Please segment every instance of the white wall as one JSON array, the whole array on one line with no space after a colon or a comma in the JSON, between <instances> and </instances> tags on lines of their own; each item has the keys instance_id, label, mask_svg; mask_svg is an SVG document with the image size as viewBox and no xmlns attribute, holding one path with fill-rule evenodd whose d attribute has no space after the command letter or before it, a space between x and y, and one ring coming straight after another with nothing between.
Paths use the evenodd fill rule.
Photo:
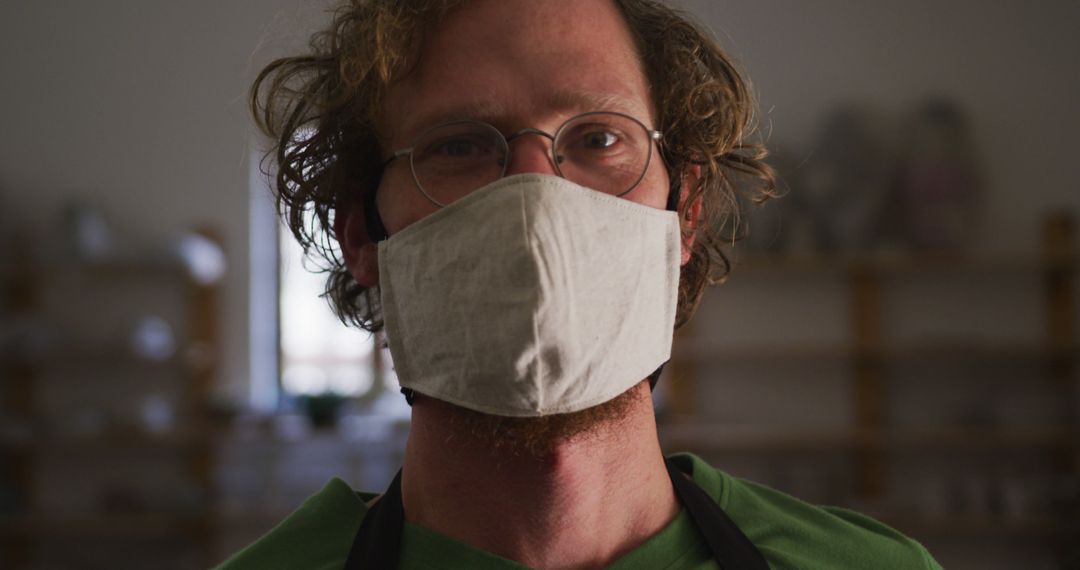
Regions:
<instances>
[{"instance_id":1,"label":"white wall","mask_svg":"<svg viewBox=\"0 0 1080 570\"><path fill-rule=\"evenodd\" d=\"M269 54L303 42L303 29L319 18L319 5L297 0L161 1L33 2L26 0L5 3L0 22L0 207L34 224L57 227L60 206L74 196L98 203L117 225L139 235L164 236L206 221L222 228L232 264L224 299L225 375L240 396L247 377L248 169L250 130L244 99L251 80ZM1067 205L1080 211L1080 185L1071 173L1080 149L1074 140L1080 129L1080 84L1075 67L1080 50L1080 5L1072 0L1047 0L1029 3L968 0L883 2L769 0L750 2L686 0L724 39L751 72L772 125L773 141L797 147L812 134L817 118L839 100L867 100L899 113L926 94L950 94L971 110L989 177L986 243L990 249L1029 249L1034 247L1038 215L1049 207ZM11 223L10 214L0 214L0 221Z\"/></svg>"}]
</instances>

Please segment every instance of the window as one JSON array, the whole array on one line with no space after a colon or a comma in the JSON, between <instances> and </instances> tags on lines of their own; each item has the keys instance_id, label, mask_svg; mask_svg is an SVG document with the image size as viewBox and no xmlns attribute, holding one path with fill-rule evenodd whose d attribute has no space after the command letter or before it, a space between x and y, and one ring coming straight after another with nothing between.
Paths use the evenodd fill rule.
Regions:
<instances>
[{"instance_id":1,"label":"window","mask_svg":"<svg viewBox=\"0 0 1080 570\"><path fill-rule=\"evenodd\" d=\"M267 178L259 169L262 157L257 145L252 145L250 168L250 286L249 290L250 376L247 399L251 409L269 413L278 410L283 402L304 395L315 395L330 392L349 397L376 396L387 391L404 405L403 399L397 393L397 379L393 372L388 349L375 349L381 341L364 331L345 325L335 317L323 295L326 274L318 271L318 260L304 257L302 249L278 217Z\"/></svg>"},{"instance_id":2,"label":"window","mask_svg":"<svg viewBox=\"0 0 1080 570\"><path fill-rule=\"evenodd\" d=\"M313 395L330 392L350 396L361 396L371 391L378 369L375 353L375 340L371 334L358 328L346 326L334 315L323 295L326 273L318 271L318 260L304 257L302 249L285 226L279 223L280 265L280 336L281 386L286 395Z\"/></svg>"}]
</instances>

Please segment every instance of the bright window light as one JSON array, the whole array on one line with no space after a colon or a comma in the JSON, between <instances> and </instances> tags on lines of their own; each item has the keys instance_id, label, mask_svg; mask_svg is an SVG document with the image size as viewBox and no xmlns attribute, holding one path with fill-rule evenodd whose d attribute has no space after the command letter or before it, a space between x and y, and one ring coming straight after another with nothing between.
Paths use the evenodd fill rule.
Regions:
<instances>
[{"instance_id":1,"label":"bright window light","mask_svg":"<svg viewBox=\"0 0 1080 570\"><path fill-rule=\"evenodd\" d=\"M323 295L326 273L311 270L318 269L318 261L304 257L302 249L283 223L280 227L280 335L282 388L287 395L312 395L331 392L349 396L361 396L372 390L376 373L375 354L375 341L370 333L354 327L345 326L333 313Z\"/></svg>"}]
</instances>

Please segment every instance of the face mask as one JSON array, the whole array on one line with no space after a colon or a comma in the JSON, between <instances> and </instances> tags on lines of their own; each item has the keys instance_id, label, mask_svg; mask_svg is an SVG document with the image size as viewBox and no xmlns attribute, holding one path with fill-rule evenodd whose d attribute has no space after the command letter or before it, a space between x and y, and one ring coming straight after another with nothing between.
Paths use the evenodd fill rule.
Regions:
<instances>
[{"instance_id":1,"label":"face mask","mask_svg":"<svg viewBox=\"0 0 1080 570\"><path fill-rule=\"evenodd\" d=\"M496 415L526 417L575 412L609 401L645 378L669 358L676 308L681 248L678 215L587 189L559 177L527 174L504 178L459 200L378 243L381 301L389 347L402 387L473 410Z\"/></svg>"}]
</instances>

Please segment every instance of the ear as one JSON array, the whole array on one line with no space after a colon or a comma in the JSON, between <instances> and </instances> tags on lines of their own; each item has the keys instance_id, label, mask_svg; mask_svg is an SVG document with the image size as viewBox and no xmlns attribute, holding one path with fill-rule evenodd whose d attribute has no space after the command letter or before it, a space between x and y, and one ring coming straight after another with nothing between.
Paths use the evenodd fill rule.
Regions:
<instances>
[{"instance_id":1,"label":"ear","mask_svg":"<svg viewBox=\"0 0 1080 570\"><path fill-rule=\"evenodd\" d=\"M379 282L378 259L378 246L370 241L366 228L362 202L358 199L347 206L338 210L334 220L334 232L341 248L346 267L356 282L363 287L375 287Z\"/></svg>"},{"instance_id":2,"label":"ear","mask_svg":"<svg viewBox=\"0 0 1080 570\"><path fill-rule=\"evenodd\" d=\"M696 239L696 230L702 219L703 211L702 201L699 196L686 210L685 217L680 220L683 228L689 232L683 240L681 255L681 265L685 266L691 260L691 252ZM680 187L679 212L683 212L684 206L692 190L697 184L701 174L701 166L695 163L683 176Z\"/></svg>"}]
</instances>

